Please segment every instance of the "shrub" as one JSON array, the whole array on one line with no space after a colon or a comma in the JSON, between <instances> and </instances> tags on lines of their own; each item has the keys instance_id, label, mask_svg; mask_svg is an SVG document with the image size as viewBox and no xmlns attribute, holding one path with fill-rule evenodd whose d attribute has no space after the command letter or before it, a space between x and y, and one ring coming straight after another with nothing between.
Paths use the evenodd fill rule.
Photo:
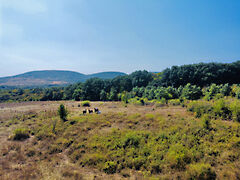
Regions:
<instances>
[{"instance_id":1,"label":"shrub","mask_svg":"<svg viewBox=\"0 0 240 180\"><path fill-rule=\"evenodd\" d=\"M157 107L162 107L166 105L167 104L167 100L164 98L162 98L156 102L155 105Z\"/></svg>"},{"instance_id":2,"label":"shrub","mask_svg":"<svg viewBox=\"0 0 240 180\"><path fill-rule=\"evenodd\" d=\"M26 129L15 129L14 131L13 140L23 140L29 138L29 131Z\"/></svg>"},{"instance_id":3,"label":"shrub","mask_svg":"<svg viewBox=\"0 0 240 180\"><path fill-rule=\"evenodd\" d=\"M169 163L171 168L180 169L180 170L185 169L186 164L190 163L191 161L191 157L189 155L188 149L181 144L174 144L176 145L171 146L167 154L166 158L168 162Z\"/></svg>"},{"instance_id":4,"label":"shrub","mask_svg":"<svg viewBox=\"0 0 240 180\"><path fill-rule=\"evenodd\" d=\"M232 113L232 119L235 121L240 122L240 105L238 100L233 101L230 105L230 107L229 107Z\"/></svg>"},{"instance_id":5,"label":"shrub","mask_svg":"<svg viewBox=\"0 0 240 180\"><path fill-rule=\"evenodd\" d=\"M208 130L211 129L211 125L210 116L206 114L203 116L203 128Z\"/></svg>"},{"instance_id":6,"label":"shrub","mask_svg":"<svg viewBox=\"0 0 240 180\"><path fill-rule=\"evenodd\" d=\"M190 100L194 100L198 99L202 96L202 92L199 86L198 88L196 85L192 85L189 83L185 86L184 86L181 92L181 97L184 99Z\"/></svg>"},{"instance_id":7,"label":"shrub","mask_svg":"<svg viewBox=\"0 0 240 180\"><path fill-rule=\"evenodd\" d=\"M82 104L83 107L90 107L90 101L83 101Z\"/></svg>"},{"instance_id":8,"label":"shrub","mask_svg":"<svg viewBox=\"0 0 240 180\"><path fill-rule=\"evenodd\" d=\"M64 105L62 103L59 107L58 112L59 115L61 120L66 121L67 119L66 120L68 113L68 112Z\"/></svg>"},{"instance_id":9,"label":"shrub","mask_svg":"<svg viewBox=\"0 0 240 180\"><path fill-rule=\"evenodd\" d=\"M215 179L216 177L216 173L214 172L209 164L199 163L195 164L191 164L188 169L187 174L187 178L190 179L209 179L207 180Z\"/></svg>"},{"instance_id":10,"label":"shrub","mask_svg":"<svg viewBox=\"0 0 240 180\"><path fill-rule=\"evenodd\" d=\"M195 116L199 118L200 117L204 114L209 113L213 110L212 109L211 104L208 103L203 101L193 101L187 104L187 110L195 113Z\"/></svg>"},{"instance_id":11,"label":"shrub","mask_svg":"<svg viewBox=\"0 0 240 180\"><path fill-rule=\"evenodd\" d=\"M231 110L230 112L229 108L226 103L223 99L221 99L216 101L215 101L213 105L213 112L215 117L220 117L225 119L229 118L230 120L231 116Z\"/></svg>"},{"instance_id":12,"label":"shrub","mask_svg":"<svg viewBox=\"0 0 240 180\"><path fill-rule=\"evenodd\" d=\"M220 93L220 87L215 84L212 84L212 85L208 87L205 89L203 89L203 94L206 96L204 98L208 100L210 100L218 93Z\"/></svg>"},{"instance_id":13,"label":"shrub","mask_svg":"<svg viewBox=\"0 0 240 180\"><path fill-rule=\"evenodd\" d=\"M129 103L136 105L144 105L145 103L145 102L143 98L135 97L130 99L129 98Z\"/></svg>"},{"instance_id":14,"label":"shrub","mask_svg":"<svg viewBox=\"0 0 240 180\"><path fill-rule=\"evenodd\" d=\"M141 137L135 133L133 132L129 132L129 134L128 132L123 140L123 144L122 142L123 146L123 148L130 147L136 147L134 148L138 147L138 146L140 143Z\"/></svg>"},{"instance_id":15,"label":"shrub","mask_svg":"<svg viewBox=\"0 0 240 180\"><path fill-rule=\"evenodd\" d=\"M117 167L117 163L112 161L107 161L105 164L103 169L105 173L109 174L113 174L116 173Z\"/></svg>"},{"instance_id":16,"label":"shrub","mask_svg":"<svg viewBox=\"0 0 240 180\"><path fill-rule=\"evenodd\" d=\"M181 104L180 100L178 99L171 99L173 100L169 100L168 102L170 105L177 106Z\"/></svg>"}]
</instances>

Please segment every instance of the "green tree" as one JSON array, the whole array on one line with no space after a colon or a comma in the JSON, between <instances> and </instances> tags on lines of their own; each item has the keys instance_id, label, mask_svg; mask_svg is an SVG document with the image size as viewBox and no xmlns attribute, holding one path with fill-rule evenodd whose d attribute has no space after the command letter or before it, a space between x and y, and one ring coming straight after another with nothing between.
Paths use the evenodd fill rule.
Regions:
<instances>
[{"instance_id":1,"label":"green tree","mask_svg":"<svg viewBox=\"0 0 240 180\"><path fill-rule=\"evenodd\" d=\"M67 121L67 118L68 112L64 105L62 104L61 104L58 109L58 113L61 120L63 121Z\"/></svg>"},{"instance_id":2,"label":"green tree","mask_svg":"<svg viewBox=\"0 0 240 180\"><path fill-rule=\"evenodd\" d=\"M202 93L201 88L196 86L197 85L191 85L189 82L187 85L183 87L182 91L181 96L183 99L194 100L199 99L202 95Z\"/></svg>"}]
</instances>

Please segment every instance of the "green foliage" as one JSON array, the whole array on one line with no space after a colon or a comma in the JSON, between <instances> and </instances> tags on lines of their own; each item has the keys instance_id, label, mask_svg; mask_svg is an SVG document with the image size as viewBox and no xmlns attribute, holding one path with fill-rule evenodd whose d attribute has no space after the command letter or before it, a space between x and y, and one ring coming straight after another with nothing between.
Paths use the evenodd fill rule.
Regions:
<instances>
[{"instance_id":1,"label":"green foliage","mask_svg":"<svg viewBox=\"0 0 240 180\"><path fill-rule=\"evenodd\" d=\"M240 99L240 86L236 85L234 85L232 86L232 90L233 96L234 96L238 99Z\"/></svg>"},{"instance_id":2,"label":"green foliage","mask_svg":"<svg viewBox=\"0 0 240 180\"><path fill-rule=\"evenodd\" d=\"M107 99L107 94L105 90L101 90L100 95L100 100L102 101L106 101Z\"/></svg>"},{"instance_id":3,"label":"green foliage","mask_svg":"<svg viewBox=\"0 0 240 180\"><path fill-rule=\"evenodd\" d=\"M112 161L107 161L104 166L103 170L105 173L112 174L116 173L117 167L117 163Z\"/></svg>"},{"instance_id":4,"label":"green foliage","mask_svg":"<svg viewBox=\"0 0 240 180\"><path fill-rule=\"evenodd\" d=\"M61 104L58 109L58 114L60 118L62 121L66 121L67 119L66 120L68 113L68 111L67 110L63 104Z\"/></svg>"},{"instance_id":5,"label":"green foliage","mask_svg":"<svg viewBox=\"0 0 240 180\"><path fill-rule=\"evenodd\" d=\"M213 105L213 112L215 117L220 117L224 119L231 119L231 115L232 115L230 110L224 99L220 99L216 101L215 101Z\"/></svg>"},{"instance_id":6,"label":"green foliage","mask_svg":"<svg viewBox=\"0 0 240 180\"><path fill-rule=\"evenodd\" d=\"M210 130L211 128L211 119L209 115L207 114L203 115L203 119L202 117L203 121L203 128L207 130Z\"/></svg>"},{"instance_id":7,"label":"green foliage","mask_svg":"<svg viewBox=\"0 0 240 180\"><path fill-rule=\"evenodd\" d=\"M240 122L240 104L239 100L234 100L234 101L230 103L230 107L229 108L232 113L232 119L235 121Z\"/></svg>"},{"instance_id":8,"label":"green foliage","mask_svg":"<svg viewBox=\"0 0 240 180\"><path fill-rule=\"evenodd\" d=\"M196 117L200 117L204 114L208 113L212 111L212 107L210 103L202 101L192 101L188 103L187 106L187 110L193 112L194 112Z\"/></svg>"},{"instance_id":9,"label":"green foliage","mask_svg":"<svg viewBox=\"0 0 240 180\"><path fill-rule=\"evenodd\" d=\"M175 106L177 106L181 104L180 100L178 99L172 99L168 101L168 104Z\"/></svg>"},{"instance_id":10,"label":"green foliage","mask_svg":"<svg viewBox=\"0 0 240 180\"><path fill-rule=\"evenodd\" d=\"M205 89L203 89L203 94L206 96L204 98L208 100L211 100L216 94L220 93L220 87L215 84L212 84L212 85L208 87Z\"/></svg>"},{"instance_id":11,"label":"green foliage","mask_svg":"<svg viewBox=\"0 0 240 180\"><path fill-rule=\"evenodd\" d=\"M84 101L80 104L84 107L90 107L90 101Z\"/></svg>"},{"instance_id":12,"label":"green foliage","mask_svg":"<svg viewBox=\"0 0 240 180\"><path fill-rule=\"evenodd\" d=\"M220 84L227 84L225 83L233 84L237 84L239 83L239 79L235 77L240 77L240 61L236 61L238 62L230 63L204 63L194 64L179 66L173 66L164 70L161 75L158 82L156 80L157 84L157 85L166 86L173 86L175 87L184 86L188 83L202 87L207 86L213 83Z\"/></svg>"},{"instance_id":13,"label":"green foliage","mask_svg":"<svg viewBox=\"0 0 240 180\"><path fill-rule=\"evenodd\" d=\"M202 94L200 87L195 86L197 85L191 85L189 82L186 86L185 85L181 91L181 97L184 99L191 100L195 100L200 98Z\"/></svg>"},{"instance_id":14,"label":"green foliage","mask_svg":"<svg viewBox=\"0 0 240 180\"><path fill-rule=\"evenodd\" d=\"M57 119L54 119L52 125L52 131L55 135L56 131Z\"/></svg>"},{"instance_id":15,"label":"green foliage","mask_svg":"<svg viewBox=\"0 0 240 180\"><path fill-rule=\"evenodd\" d=\"M167 154L166 158L169 163L169 164L171 168L181 169L185 169L186 164L189 164L191 162L191 158L190 153L189 153L187 148L180 144L176 144L172 146L171 146Z\"/></svg>"},{"instance_id":16,"label":"green foliage","mask_svg":"<svg viewBox=\"0 0 240 180\"><path fill-rule=\"evenodd\" d=\"M15 140L23 140L29 138L29 130L20 128L16 129L15 129L13 133L12 139Z\"/></svg>"},{"instance_id":17,"label":"green foliage","mask_svg":"<svg viewBox=\"0 0 240 180\"><path fill-rule=\"evenodd\" d=\"M123 139L123 140L122 144L124 149L127 148L134 147L132 148L137 148L139 146L141 138L139 135L134 132L131 132L127 133Z\"/></svg>"},{"instance_id":18,"label":"green foliage","mask_svg":"<svg viewBox=\"0 0 240 180\"><path fill-rule=\"evenodd\" d=\"M210 164L198 163L194 164L191 164L188 169L187 173L187 177L188 179L192 179L193 180L193 179L206 180L204 179L208 180L212 180L216 179L216 174L212 168Z\"/></svg>"}]
</instances>

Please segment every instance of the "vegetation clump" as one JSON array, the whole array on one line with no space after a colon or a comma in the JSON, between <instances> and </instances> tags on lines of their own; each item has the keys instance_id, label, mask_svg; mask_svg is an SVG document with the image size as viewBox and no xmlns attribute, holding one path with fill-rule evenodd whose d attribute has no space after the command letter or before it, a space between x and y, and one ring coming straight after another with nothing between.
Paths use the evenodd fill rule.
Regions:
<instances>
[{"instance_id":1,"label":"vegetation clump","mask_svg":"<svg viewBox=\"0 0 240 180\"><path fill-rule=\"evenodd\" d=\"M58 109L58 113L61 120L63 121L67 121L67 118L68 112L64 105L62 104L61 104ZM55 131L55 127L56 125L54 122L54 124L53 128L54 126L53 131Z\"/></svg>"},{"instance_id":2,"label":"vegetation clump","mask_svg":"<svg viewBox=\"0 0 240 180\"><path fill-rule=\"evenodd\" d=\"M83 101L82 104L83 107L90 107L90 101Z\"/></svg>"},{"instance_id":3,"label":"vegetation clump","mask_svg":"<svg viewBox=\"0 0 240 180\"><path fill-rule=\"evenodd\" d=\"M19 129L15 129L13 133L12 139L14 140L18 140L19 141L24 140L30 137L29 134L29 130L22 128L17 128Z\"/></svg>"}]
</instances>

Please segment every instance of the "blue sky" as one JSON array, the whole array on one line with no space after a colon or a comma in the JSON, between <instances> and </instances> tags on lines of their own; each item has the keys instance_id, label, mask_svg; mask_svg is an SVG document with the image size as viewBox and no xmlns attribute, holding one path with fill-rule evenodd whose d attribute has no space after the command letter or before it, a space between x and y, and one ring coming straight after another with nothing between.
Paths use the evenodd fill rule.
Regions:
<instances>
[{"instance_id":1,"label":"blue sky","mask_svg":"<svg viewBox=\"0 0 240 180\"><path fill-rule=\"evenodd\" d=\"M203 62L232 62L240 59L240 0L203 0L199 1L187 0L0 0L0 77L17 74L29 71L49 69L72 70L87 74L104 71L119 71L130 73L136 70L160 71L169 66Z\"/></svg>"}]
</instances>

